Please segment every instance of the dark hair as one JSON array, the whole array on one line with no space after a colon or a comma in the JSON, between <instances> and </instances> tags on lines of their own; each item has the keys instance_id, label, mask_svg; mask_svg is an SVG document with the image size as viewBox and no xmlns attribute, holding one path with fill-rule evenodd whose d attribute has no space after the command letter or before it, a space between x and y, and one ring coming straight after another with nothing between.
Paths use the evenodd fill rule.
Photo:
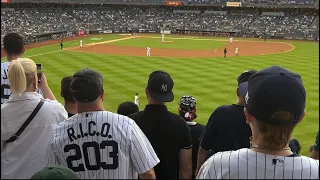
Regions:
<instances>
[{"instance_id":1,"label":"dark hair","mask_svg":"<svg viewBox=\"0 0 320 180\"><path fill-rule=\"evenodd\" d=\"M10 33L6 35L5 35L3 39L4 49L6 50L6 54L10 56L15 55L19 55L23 53L24 47L24 41L22 36L16 33Z\"/></svg>"},{"instance_id":2,"label":"dark hair","mask_svg":"<svg viewBox=\"0 0 320 180\"><path fill-rule=\"evenodd\" d=\"M73 78L73 76L65 76L61 81L61 95L64 99L65 101L70 102L75 102L75 100L71 94L70 87L71 82Z\"/></svg>"},{"instance_id":3,"label":"dark hair","mask_svg":"<svg viewBox=\"0 0 320 180\"><path fill-rule=\"evenodd\" d=\"M314 145L311 145L309 148L309 153L311 153L314 149Z\"/></svg>"},{"instance_id":4,"label":"dark hair","mask_svg":"<svg viewBox=\"0 0 320 180\"><path fill-rule=\"evenodd\" d=\"M293 149L291 150L296 152L296 154L300 154L301 148L301 146L298 140L296 139L291 139L289 143L289 147L290 146L294 147L290 149Z\"/></svg>"},{"instance_id":5,"label":"dark hair","mask_svg":"<svg viewBox=\"0 0 320 180\"><path fill-rule=\"evenodd\" d=\"M122 115L127 116L134 113L138 112L139 110L138 106L134 103L129 101L125 102L124 102L120 104L118 108L117 113Z\"/></svg>"}]
</instances>

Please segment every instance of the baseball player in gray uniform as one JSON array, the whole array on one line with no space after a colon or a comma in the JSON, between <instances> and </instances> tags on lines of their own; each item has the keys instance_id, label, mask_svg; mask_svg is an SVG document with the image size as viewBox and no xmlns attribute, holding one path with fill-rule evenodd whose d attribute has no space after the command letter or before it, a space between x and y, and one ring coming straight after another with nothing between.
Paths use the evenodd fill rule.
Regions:
<instances>
[{"instance_id":1,"label":"baseball player in gray uniform","mask_svg":"<svg viewBox=\"0 0 320 180\"><path fill-rule=\"evenodd\" d=\"M69 168L76 172L82 179L137 179L139 174L140 179L155 179L155 174L153 168L160 162L150 143L144 134L134 121L128 117L113 113L105 110L103 104L104 93L103 84L103 77L96 71L89 69L84 69L77 72L73 75L73 79L70 85L71 94L77 102L77 107L78 113L58 125L54 132L54 137L47 151L47 166L58 165L64 166Z\"/></svg>"}]
</instances>

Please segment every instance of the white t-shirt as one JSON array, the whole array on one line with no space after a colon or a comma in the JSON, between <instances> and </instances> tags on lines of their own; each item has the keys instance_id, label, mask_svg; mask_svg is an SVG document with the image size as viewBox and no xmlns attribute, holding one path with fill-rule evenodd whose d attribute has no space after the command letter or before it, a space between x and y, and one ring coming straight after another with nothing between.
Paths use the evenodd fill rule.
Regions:
<instances>
[{"instance_id":1,"label":"white t-shirt","mask_svg":"<svg viewBox=\"0 0 320 180\"><path fill-rule=\"evenodd\" d=\"M80 44L84 43L82 42L84 41L80 40Z\"/></svg>"},{"instance_id":2,"label":"white t-shirt","mask_svg":"<svg viewBox=\"0 0 320 180\"><path fill-rule=\"evenodd\" d=\"M235 53L238 53L238 48L236 48L235 51Z\"/></svg>"},{"instance_id":3,"label":"white t-shirt","mask_svg":"<svg viewBox=\"0 0 320 180\"><path fill-rule=\"evenodd\" d=\"M291 157L278 156L272 155L268 155L261 153L245 148L236 151L232 151L220 152L215 154L208 159L202 166L197 176L197 179L319 179L319 160L315 160L311 158L303 156Z\"/></svg>"},{"instance_id":4,"label":"white t-shirt","mask_svg":"<svg viewBox=\"0 0 320 180\"><path fill-rule=\"evenodd\" d=\"M149 47L147 47L147 51L150 51L152 49Z\"/></svg>"},{"instance_id":5,"label":"white t-shirt","mask_svg":"<svg viewBox=\"0 0 320 180\"><path fill-rule=\"evenodd\" d=\"M135 99L134 102L135 104L139 104L139 96L135 95Z\"/></svg>"},{"instance_id":6,"label":"white t-shirt","mask_svg":"<svg viewBox=\"0 0 320 180\"><path fill-rule=\"evenodd\" d=\"M39 94L35 92L26 92L21 97L15 96L11 96L10 100L6 103L1 105L1 178L8 179L30 179L32 175L44 167L45 165L46 150L53 135L53 132L58 123L63 120L67 119L68 115L62 104L56 101L46 99L44 104L34 118L18 138L16 141L6 144L3 149L4 142L14 135L17 131L27 119L43 97Z\"/></svg>"},{"instance_id":7,"label":"white t-shirt","mask_svg":"<svg viewBox=\"0 0 320 180\"><path fill-rule=\"evenodd\" d=\"M59 124L54 133L54 138L48 149L47 156L47 166L58 165L70 168L78 174L81 179L137 179L138 174L142 174L150 170L160 162L149 141L135 122L131 119L125 116L106 111L89 112L79 113L71 117Z\"/></svg>"}]
</instances>

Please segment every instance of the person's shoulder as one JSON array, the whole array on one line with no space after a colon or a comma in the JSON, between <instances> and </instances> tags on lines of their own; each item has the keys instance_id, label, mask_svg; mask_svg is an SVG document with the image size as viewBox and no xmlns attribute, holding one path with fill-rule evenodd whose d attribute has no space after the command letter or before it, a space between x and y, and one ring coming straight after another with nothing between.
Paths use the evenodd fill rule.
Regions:
<instances>
[{"instance_id":1,"label":"person's shoulder","mask_svg":"<svg viewBox=\"0 0 320 180\"><path fill-rule=\"evenodd\" d=\"M128 115L128 117L135 121L139 119L143 116L144 112L145 111L141 111Z\"/></svg>"},{"instance_id":2,"label":"person's shoulder","mask_svg":"<svg viewBox=\"0 0 320 180\"><path fill-rule=\"evenodd\" d=\"M46 105L48 110L49 108L51 112L61 112L61 110L65 110L62 112L66 112L64 107L61 103L56 100L44 99L44 107L46 107Z\"/></svg>"},{"instance_id":3,"label":"person's shoulder","mask_svg":"<svg viewBox=\"0 0 320 180\"><path fill-rule=\"evenodd\" d=\"M176 114L169 111L168 110L170 118L175 121L184 122L186 121L181 117L181 116Z\"/></svg>"},{"instance_id":4,"label":"person's shoulder","mask_svg":"<svg viewBox=\"0 0 320 180\"><path fill-rule=\"evenodd\" d=\"M8 67L9 63L8 61L4 61L6 62L1 62L1 67L4 68L8 68L7 65Z\"/></svg>"},{"instance_id":5,"label":"person's shoulder","mask_svg":"<svg viewBox=\"0 0 320 180\"><path fill-rule=\"evenodd\" d=\"M198 128L199 129L205 129L205 126L202 124L198 123L197 122L194 126Z\"/></svg>"},{"instance_id":6,"label":"person's shoulder","mask_svg":"<svg viewBox=\"0 0 320 180\"><path fill-rule=\"evenodd\" d=\"M233 112L239 110L243 110L244 107L236 105L223 105L218 107L214 110L217 112L231 112L231 111Z\"/></svg>"},{"instance_id":7,"label":"person's shoulder","mask_svg":"<svg viewBox=\"0 0 320 180\"><path fill-rule=\"evenodd\" d=\"M302 160L310 162L312 162L316 163L319 168L319 160L308 157L306 156L301 155L297 156L298 157L302 158L300 159ZM296 157L292 157L295 158L296 158Z\"/></svg>"},{"instance_id":8,"label":"person's shoulder","mask_svg":"<svg viewBox=\"0 0 320 180\"><path fill-rule=\"evenodd\" d=\"M243 149L236 150L224 151L218 152L212 155L208 160L209 161L215 164L220 164L226 162L226 161L231 162L238 159L240 157L245 153L243 152L247 152L247 148L243 148ZM244 154L247 155L247 153Z\"/></svg>"}]
</instances>

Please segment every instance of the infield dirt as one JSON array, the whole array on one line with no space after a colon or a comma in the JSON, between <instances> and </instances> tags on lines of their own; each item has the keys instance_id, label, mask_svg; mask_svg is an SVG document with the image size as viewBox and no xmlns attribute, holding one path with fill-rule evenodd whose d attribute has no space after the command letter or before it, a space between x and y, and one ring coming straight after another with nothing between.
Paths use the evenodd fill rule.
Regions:
<instances>
[{"instance_id":1,"label":"infield dirt","mask_svg":"<svg viewBox=\"0 0 320 180\"><path fill-rule=\"evenodd\" d=\"M187 50L181 49L151 48L151 56L164 57L223 57L223 52L224 48L227 48L227 56L236 56L234 51L237 46L238 48L238 55L241 56L262 55L280 53L290 51L295 48L291 45L286 43L278 42L264 42L242 41L236 41L231 44L227 44L226 46L221 47L217 49L207 50ZM119 55L132 56L146 56L146 48L125 46L121 46L109 44L98 44L100 45L89 46L82 48L72 48L73 51L88 52L92 53L105 54Z\"/></svg>"},{"instance_id":2,"label":"infield dirt","mask_svg":"<svg viewBox=\"0 0 320 180\"><path fill-rule=\"evenodd\" d=\"M244 41L239 40L216 49L208 50L186 50L180 49L158 48L151 48L151 56L164 57L223 57L223 52L224 48L227 48L227 57L235 56L234 50L237 46L239 51L239 56L244 56L261 55L281 53L290 51L294 49L294 46L286 43L280 42L266 42ZM84 48L74 47L66 49L74 51L95 53L102 54L120 55L131 56L146 56L146 48L137 47L121 46L110 44L109 45L107 41L106 44L101 44L86 46ZM60 41L59 39L36 43L26 45L26 49L30 49L47 45L59 43ZM74 40L83 38L83 35L78 37L65 38L64 41ZM88 35L85 37L96 36L98 35ZM5 54L1 53L1 57ZM144 38L149 38L147 37L141 37Z\"/></svg>"}]
</instances>

